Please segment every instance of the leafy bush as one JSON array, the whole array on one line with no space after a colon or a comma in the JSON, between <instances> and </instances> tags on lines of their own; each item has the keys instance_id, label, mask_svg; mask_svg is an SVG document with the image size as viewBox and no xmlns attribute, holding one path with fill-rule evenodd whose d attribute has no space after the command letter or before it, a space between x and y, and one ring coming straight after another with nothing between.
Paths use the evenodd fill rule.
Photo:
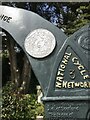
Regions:
<instances>
[{"instance_id":1,"label":"leafy bush","mask_svg":"<svg viewBox=\"0 0 90 120\"><path fill-rule=\"evenodd\" d=\"M1 116L3 120L35 120L36 116L39 115L43 115L44 108L42 104L38 103L37 102L36 98L38 97L34 94L25 94L27 95L17 94L15 92L15 87L14 83L8 82L8 84L5 84L7 85L3 87L2 94L2 114Z\"/></svg>"}]
</instances>

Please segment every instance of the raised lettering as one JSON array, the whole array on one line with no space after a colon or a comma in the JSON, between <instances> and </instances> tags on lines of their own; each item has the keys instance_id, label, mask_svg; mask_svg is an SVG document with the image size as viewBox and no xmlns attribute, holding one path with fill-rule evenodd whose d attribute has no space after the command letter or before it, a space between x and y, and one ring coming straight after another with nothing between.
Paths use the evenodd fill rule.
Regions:
<instances>
[{"instance_id":1,"label":"raised lettering","mask_svg":"<svg viewBox=\"0 0 90 120\"><path fill-rule=\"evenodd\" d=\"M86 71L87 70L83 70L79 72L81 73L82 77Z\"/></svg>"},{"instance_id":2,"label":"raised lettering","mask_svg":"<svg viewBox=\"0 0 90 120\"><path fill-rule=\"evenodd\" d=\"M78 58L74 57L73 57L72 60L73 63L76 63L74 62L78 60Z\"/></svg>"},{"instance_id":3,"label":"raised lettering","mask_svg":"<svg viewBox=\"0 0 90 120\"><path fill-rule=\"evenodd\" d=\"M69 82L68 85L69 83L68 87L69 89L71 84L71 88L74 88L74 82Z\"/></svg>"},{"instance_id":4,"label":"raised lettering","mask_svg":"<svg viewBox=\"0 0 90 120\"><path fill-rule=\"evenodd\" d=\"M85 79L89 79L90 78L89 75L86 75L82 77Z\"/></svg>"},{"instance_id":5,"label":"raised lettering","mask_svg":"<svg viewBox=\"0 0 90 120\"><path fill-rule=\"evenodd\" d=\"M12 18L13 17L8 17L7 22L9 23Z\"/></svg>"},{"instance_id":6,"label":"raised lettering","mask_svg":"<svg viewBox=\"0 0 90 120\"><path fill-rule=\"evenodd\" d=\"M61 88L61 83L60 82L56 82L56 88Z\"/></svg>"},{"instance_id":7,"label":"raised lettering","mask_svg":"<svg viewBox=\"0 0 90 120\"><path fill-rule=\"evenodd\" d=\"M84 67L85 66L81 65L79 66L78 67L79 71L80 70L84 69Z\"/></svg>"},{"instance_id":8,"label":"raised lettering","mask_svg":"<svg viewBox=\"0 0 90 120\"><path fill-rule=\"evenodd\" d=\"M5 16L4 16L3 20L6 21L7 21L7 18L9 17Z\"/></svg>"},{"instance_id":9,"label":"raised lettering","mask_svg":"<svg viewBox=\"0 0 90 120\"><path fill-rule=\"evenodd\" d=\"M59 76L61 77L57 77L56 79L61 82L62 82L63 78L64 77Z\"/></svg>"},{"instance_id":10,"label":"raised lettering","mask_svg":"<svg viewBox=\"0 0 90 120\"><path fill-rule=\"evenodd\" d=\"M62 64L63 62L66 66L68 62L69 61L64 58L62 62Z\"/></svg>"},{"instance_id":11,"label":"raised lettering","mask_svg":"<svg viewBox=\"0 0 90 120\"><path fill-rule=\"evenodd\" d=\"M84 87L83 84L83 82L80 82L80 87Z\"/></svg>"},{"instance_id":12,"label":"raised lettering","mask_svg":"<svg viewBox=\"0 0 90 120\"><path fill-rule=\"evenodd\" d=\"M66 55L71 56L72 53L65 53Z\"/></svg>"},{"instance_id":13,"label":"raised lettering","mask_svg":"<svg viewBox=\"0 0 90 120\"><path fill-rule=\"evenodd\" d=\"M8 23L9 23L12 18L13 17L9 17L4 15L0 15L0 19Z\"/></svg>"},{"instance_id":14,"label":"raised lettering","mask_svg":"<svg viewBox=\"0 0 90 120\"><path fill-rule=\"evenodd\" d=\"M88 86L87 82L84 82L84 88L88 88Z\"/></svg>"},{"instance_id":15,"label":"raised lettering","mask_svg":"<svg viewBox=\"0 0 90 120\"><path fill-rule=\"evenodd\" d=\"M75 82L75 87L79 87L79 83Z\"/></svg>"},{"instance_id":16,"label":"raised lettering","mask_svg":"<svg viewBox=\"0 0 90 120\"><path fill-rule=\"evenodd\" d=\"M57 75L65 76L64 75L61 71L58 71Z\"/></svg>"},{"instance_id":17,"label":"raised lettering","mask_svg":"<svg viewBox=\"0 0 90 120\"><path fill-rule=\"evenodd\" d=\"M62 69L65 69L66 66L63 64L60 65Z\"/></svg>"},{"instance_id":18,"label":"raised lettering","mask_svg":"<svg viewBox=\"0 0 90 120\"><path fill-rule=\"evenodd\" d=\"M63 85L62 83L63 88L67 88L67 81L63 81Z\"/></svg>"},{"instance_id":19,"label":"raised lettering","mask_svg":"<svg viewBox=\"0 0 90 120\"><path fill-rule=\"evenodd\" d=\"M71 88L71 82L68 82L67 87L70 88Z\"/></svg>"},{"instance_id":20,"label":"raised lettering","mask_svg":"<svg viewBox=\"0 0 90 120\"><path fill-rule=\"evenodd\" d=\"M64 69L59 68L60 71L64 72Z\"/></svg>"}]
</instances>

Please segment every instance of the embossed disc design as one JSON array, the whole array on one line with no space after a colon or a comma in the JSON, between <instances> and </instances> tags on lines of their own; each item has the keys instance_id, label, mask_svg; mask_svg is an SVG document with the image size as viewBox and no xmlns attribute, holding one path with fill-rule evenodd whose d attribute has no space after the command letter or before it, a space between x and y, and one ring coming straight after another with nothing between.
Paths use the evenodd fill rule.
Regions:
<instances>
[{"instance_id":1,"label":"embossed disc design","mask_svg":"<svg viewBox=\"0 0 90 120\"><path fill-rule=\"evenodd\" d=\"M85 32L79 36L81 37L78 38L78 42L83 49L88 50L90 51L90 40L88 31L86 32Z\"/></svg>"},{"instance_id":2,"label":"embossed disc design","mask_svg":"<svg viewBox=\"0 0 90 120\"><path fill-rule=\"evenodd\" d=\"M54 35L49 31L45 29L37 29L33 31L26 37L25 42L25 48L28 53L29 54L33 57L38 58L42 58L48 56L51 52L52 54L53 49L54 50L56 43Z\"/></svg>"}]
</instances>

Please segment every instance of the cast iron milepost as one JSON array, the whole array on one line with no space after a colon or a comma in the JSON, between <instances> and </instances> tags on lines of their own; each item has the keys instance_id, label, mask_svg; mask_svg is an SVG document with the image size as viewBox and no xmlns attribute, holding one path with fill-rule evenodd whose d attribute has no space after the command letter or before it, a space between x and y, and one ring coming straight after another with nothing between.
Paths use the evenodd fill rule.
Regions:
<instances>
[{"instance_id":1,"label":"cast iron milepost","mask_svg":"<svg viewBox=\"0 0 90 120\"><path fill-rule=\"evenodd\" d=\"M43 101L45 105L45 119L48 120L89 120L90 118L90 65L90 32L90 26L88 25L85 26L73 34L72 36L68 37L60 30L56 27L38 15L32 12L21 9L4 6L0 5L0 27L6 30L22 48L27 56L29 60L33 70L42 88L43 94L42 102Z\"/></svg>"}]
</instances>

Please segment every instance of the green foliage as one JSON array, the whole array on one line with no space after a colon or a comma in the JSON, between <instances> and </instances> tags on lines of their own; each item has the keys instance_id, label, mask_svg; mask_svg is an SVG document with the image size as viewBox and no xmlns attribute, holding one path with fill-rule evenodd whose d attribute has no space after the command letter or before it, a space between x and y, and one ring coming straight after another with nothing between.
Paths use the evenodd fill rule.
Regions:
<instances>
[{"instance_id":1,"label":"green foliage","mask_svg":"<svg viewBox=\"0 0 90 120\"><path fill-rule=\"evenodd\" d=\"M2 50L4 51L0 52L0 58L4 57L2 58L8 58L9 57L9 53L8 50Z\"/></svg>"},{"instance_id":2,"label":"green foliage","mask_svg":"<svg viewBox=\"0 0 90 120\"><path fill-rule=\"evenodd\" d=\"M49 2L47 3L43 2L39 3L35 2L37 3L17 2L11 2L7 3L7 2L2 3L9 6L14 6L25 9L30 10L40 15L54 24L58 27L61 28L63 28L64 32L68 35L70 35L72 34L83 26L90 22L90 12L89 14L90 8L90 4L89 2L85 3L81 2L60 2ZM9 83L3 88L2 95L3 95L2 98L2 119L5 120L35 120L36 115L43 115L44 108L43 105L37 103L36 98L37 96L33 94L29 95L30 94L25 95L15 94L19 91L13 83ZM6 46L6 41L4 38L3 45L3 50L0 54L0 57L4 59L4 60L9 57L9 53ZM7 75L5 72L5 75L6 77ZM22 70L22 67L19 68ZM21 62L18 58L17 62L18 60ZM6 70L4 69L4 70L6 73Z\"/></svg>"},{"instance_id":3,"label":"green foliage","mask_svg":"<svg viewBox=\"0 0 90 120\"><path fill-rule=\"evenodd\" d=\"M90 8L90 4L88 3L86 3L82 4L84 3L79 3L79 6L78 3L73 3L75 4L71 3L71 9L72 7L71 16L70 14L69 18L75 18L71 20L69 19L66 25L62 25L66 28L65 32L66 34L71 35L72 34L79 29L85 25L90 23L90 12L89 14ZM75 17L72 16L76 15L75 16ZM74 7L75 6L77 7Z\"/></svg>"},{"instance_id":4,"label":"green foliage","mask_svg":"<svg viewBox=\"0 0 90 120\"><path fill-rule=\"evenodd\" d=\"M3 86L2 95L2 116L1 114L2 120L35 120L36 116L39 115L43 115L44 109L43 105L38 103L37 102L36 97L38 97L34 94L28 94L24 95L20 94L15 94L15 87L14 83L8 82L4 88Z\"/></svg>"}]
</instances>

